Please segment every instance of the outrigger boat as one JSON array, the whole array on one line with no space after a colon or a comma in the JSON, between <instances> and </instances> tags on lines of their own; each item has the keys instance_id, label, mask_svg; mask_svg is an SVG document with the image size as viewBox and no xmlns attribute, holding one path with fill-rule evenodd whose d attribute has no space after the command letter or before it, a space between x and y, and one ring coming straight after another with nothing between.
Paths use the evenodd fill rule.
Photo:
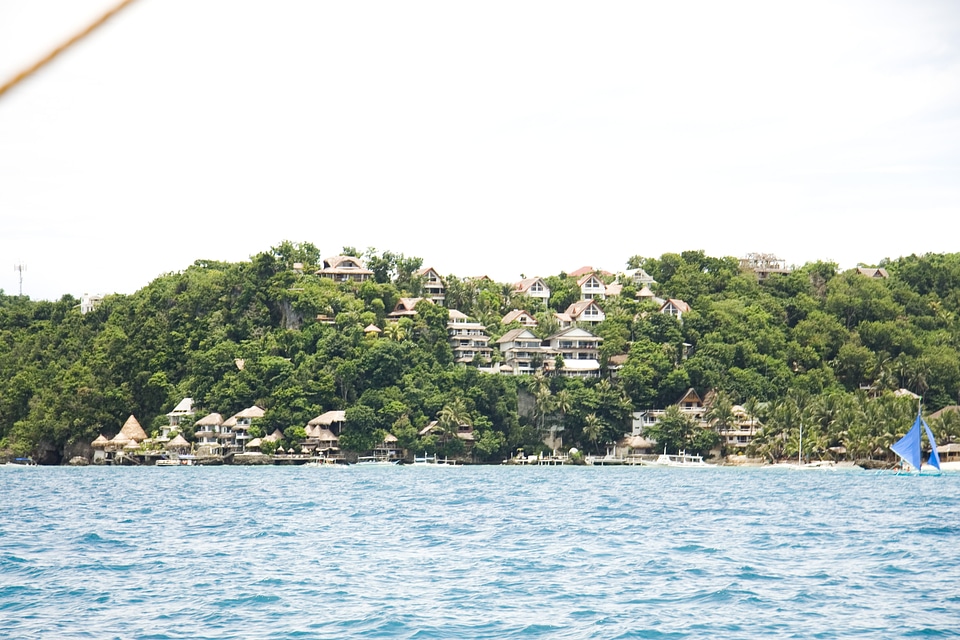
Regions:
<instances>
[{"instance_id":1,"label":"outrigger boat","mask_svg":"<svg viewBox=\"0 0 960 640\"><path fill-rule=\"evenodd\" d=\"M940 464L936 441L932 432L918 410L917 416L910 430L899 440L890 447L901 458L901 473L920 474L941 474ZM931 449L926 465L922 465L921 444L922 431L926 433Z\"/></svg>"}]
</instances>

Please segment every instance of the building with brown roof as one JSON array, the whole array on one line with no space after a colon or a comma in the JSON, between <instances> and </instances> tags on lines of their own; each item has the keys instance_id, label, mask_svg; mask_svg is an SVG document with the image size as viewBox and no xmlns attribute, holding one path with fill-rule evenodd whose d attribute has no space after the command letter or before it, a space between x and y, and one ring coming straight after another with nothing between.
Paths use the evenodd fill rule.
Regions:
<instances>
[{"instance_id":1,"label":"building with brown roof","mask_svg":"<svg viewBox=\"0 0 960 640\"><path fill-rule=\"evenodd\" d=\"M363 263L356 257L341 255L325 259L322 268L316 271L316 275L325 278L331 279L337 282L364 282L373 276L373 272L365 267Z\"/></svg>"},{"instance_id":2,"label":"building with brown roof","mask_svg":"<svg viewBox=\"0 0 960 640\"><path fill-rule=\"evenodd\" d=\"M550 298L550 289L542 278L538 277L526 278L514 284L514 291L526 296L536 298L542 300L545 308Z\"/></svg>"},{"instance_id":3,"label":"building with brown roof","mask_svg":"<svg viewBox=\"0 0 960 640\"><path fill-rule=\"evenodd\" d=\"M418 270L416 274L424 279L424 296L436 304L440 305L444 305L445 301L445 286L442 278L436 270L431 267Z\"/></svg>"}]
</instances>

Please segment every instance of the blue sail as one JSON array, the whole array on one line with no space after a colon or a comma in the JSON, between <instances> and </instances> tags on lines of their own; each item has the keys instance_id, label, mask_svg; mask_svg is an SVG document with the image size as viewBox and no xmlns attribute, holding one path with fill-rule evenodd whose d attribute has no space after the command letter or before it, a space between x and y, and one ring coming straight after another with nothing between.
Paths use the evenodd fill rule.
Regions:
<instances>
[{"instance_id":1,"label":"blue sail","mask_svg":"<svg viewBox=\"0 0 960 640\"><path fill-rule=\"evenodd\" d=\"M917 471L921 469L921 449L920 445L921 435L921 417L918 415L911 429L898 441L891 446L891 449L902 459Z\"/></svg>"},{"instance_id":2,"label":"blue sail","mask_svg":"<svg viewBox=\"0 0 960 640\"><path fill-rule=\"evenodd\" d=\"M922 421L923 427L926 433L931 447L931 453L928 459L928 463L940 470L940 462L936 442L931 430L924 420Z\"/></svg>"}]
</instances>

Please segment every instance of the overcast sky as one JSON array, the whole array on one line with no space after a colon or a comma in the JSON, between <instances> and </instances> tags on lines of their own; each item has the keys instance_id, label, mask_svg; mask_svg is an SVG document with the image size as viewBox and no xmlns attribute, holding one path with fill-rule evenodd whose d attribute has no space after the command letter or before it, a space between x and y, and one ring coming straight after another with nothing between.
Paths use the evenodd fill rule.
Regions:
<instances>
[{"instance_id":1,"label":"overcast sky","mask_svg":"<svg viewBox=\"0 0 960 640\"><path fill-rule=\"evenodd\" d=\"M15 295L19 286L14 264L24 263L23 291L33 299L56 299L65 293L131 293L165 272L183 270L197 258L242 261L285 240L313 242L328 256L349 245L420 256L442 274L489 275L500 282L573 270L585 264L620 271L630 256L701 249L714 256L773 253L795 265L826 258L845 268L913 253L958 251L960 197L960 2L736 2L496 2L354 2L211 0L140 0L0 100L0 289ZM113 5L115 0L0 0L0 79L7 79Z\"/></svg>"}]
</instances>

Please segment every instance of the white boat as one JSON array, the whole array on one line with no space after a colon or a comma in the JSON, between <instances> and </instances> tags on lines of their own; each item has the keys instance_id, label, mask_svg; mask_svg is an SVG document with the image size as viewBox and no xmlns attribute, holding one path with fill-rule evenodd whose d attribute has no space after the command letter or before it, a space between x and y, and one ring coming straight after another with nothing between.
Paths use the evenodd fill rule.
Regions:
<instances>
[{"instance_id":1,"label":"white boat","mask_svg":"<svg viewBox=\"0 0 960 640\"><path fill-rule=\"evenodd\" d=\"M167 457L158 459L155 464L158 466L193 466L195 463L195 456L191 455L172 455L172 454Z\"/></svg>"},{"instance_id":2,"label":"white boat","mask_svg":"<svg viewBox=\"0 0 960 640\"><path fill-rule=\"evenodd\" d=\"M771 468L798 470L829 470L837 468L836 462L831 460L818 460L807 463L797 462L782 462L770 465L768 466Z\"/></svg>"},{"instance_id":3,"label":"white boat","mask_svg":"<svg viewBox=\"0 0 960 640\"><path fill-rule=\"evenodd\" d=\"M455 462L446 458L440 459L435 455L431 456L424 455L423 457L415 457L413 462L411 464L412 466L449 467L461 466Z\"/></svg>"},{"instance_id":4,"label":"white boat","mask_svg":"<svg viewBox=\"0 0 960 640\"><path fill-rule=\"evenodd\" d=\"M366 457L359 457L355 465L368 466L376 465L381 466L392 466L397 464L400 460L371 456Z\"/></svg>"},{"instance_id":5,"label":"white boat","mask_svg":"<svg viewBox=\"0 0 960 640\"><path fill-rule=\"evenodd\" d=\"M27 467L38 466L36 462L30 457L24 458L15 458L14 460L6 462L4 466L9 467Z\"/></svg>"},{"instance_id":6,"label":"white boat","mask_svg":"<svg viewBox=\"0 0 960 640\"><path fill-rule=\"evenodd\" d=\"M680 451L677 455L667 454L665 449L664 453L659 455L655 460L641 462L644 466L665 467L704 468L711 466L704 462L702 456L689 454L684 451Z\"/></svg>"},{"instance_id":7,"label":"white boat","mask_svg":"<svg viewBox=\"0 0 960 640\"><path fill-rule=\"evenodd\" d=\"M939 474L941 470L937 445L933 434L919 412L910 430L899 440L890 447L901 458L901 467L900 472L914 474ZM921 444L922 432L926 433L931 449L926 465L922 465Z\"/></svg>"},{"instance_id":8,"label":"white boat","mask_svg":"<svg viewBox=\"0 0 960 640\"><path fill-rule=\"evenodd\" d=\"M315 458L312 458L302 466L309 467L341 467L345 468L349 466L345 460L341 458L332 458L319 457Z\"/></svg>"}]
</instances>

